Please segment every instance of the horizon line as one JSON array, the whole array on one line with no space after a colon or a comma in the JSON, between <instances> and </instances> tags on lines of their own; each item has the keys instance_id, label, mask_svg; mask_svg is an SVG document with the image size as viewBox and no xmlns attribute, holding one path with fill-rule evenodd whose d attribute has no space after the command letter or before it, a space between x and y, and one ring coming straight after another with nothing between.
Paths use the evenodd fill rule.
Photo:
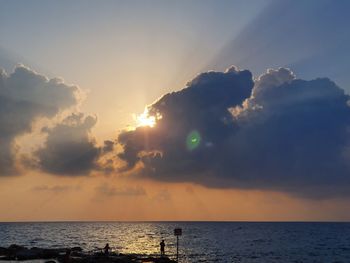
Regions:
<instances>
[{"instance_id":1,"label":"horizon line","mask_svg":"<svg viewBox=\"0 0 350 263\"><path fill-rule=\"evenodd\" d=\"M29 220L27 221L0 221L0 224L9 223L350 223L350 220L341 220L335 221L329 220L279 220L281 221L275 220L50 220L46 221L42 220Z\"/></svg>"}]
</instances>

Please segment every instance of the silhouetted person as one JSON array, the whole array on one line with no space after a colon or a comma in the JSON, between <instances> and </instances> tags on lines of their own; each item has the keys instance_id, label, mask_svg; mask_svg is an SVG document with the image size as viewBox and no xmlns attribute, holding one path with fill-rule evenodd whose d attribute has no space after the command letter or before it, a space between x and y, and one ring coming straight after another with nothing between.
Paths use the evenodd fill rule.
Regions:
<instances>
[{"instance_id":1,"label":"silhouetted person","mask_svg":"<svg viewBox=\"0 0 350 263\"><path fill-rule=\"evenodd\" d=\"M104 248L104 252L106 256L107 255L109 254L110 247L108 243L107 243Z\"/></svg>"},{"instance_id":2,"label":"silhouetted person","mask_svg":"<svg viewBox=\"0 0 350 263\"><path fill-rule=\"evenodd\" d=\"M65 253L63 262L66 263L72 262L71 261L71 256L70 258L71 252L71 250L70 249L66 249L66 253Z\"/></svg>"},{"instance_id":3,"label":"silhouetted person","mask_svg":"<svg viewBox=\"0 0 350 263\"><path fill-rule=\"evenodd\" d=\"M160 246L161 256L164 256L165 254L165 243L163 239L160 243Z\"/></svg>"}]
</instances>

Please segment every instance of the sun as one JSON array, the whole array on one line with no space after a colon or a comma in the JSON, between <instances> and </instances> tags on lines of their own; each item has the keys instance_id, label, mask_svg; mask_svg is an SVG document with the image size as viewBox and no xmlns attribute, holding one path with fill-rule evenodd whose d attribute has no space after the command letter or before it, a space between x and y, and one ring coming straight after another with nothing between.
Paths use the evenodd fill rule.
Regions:
<instances>
[{"instance_id":1,"label":"sun","mask_svg":"<svg viewBox=\"0 0 350 263\"><path fill-rule=\"evenodd\" d=\"M147 126L152 127L154 127L156 123L156 117L151 115L149 115L149 112L147 108L146 108L144 112L136 117L137 125L137 127Z\"/></svg>"}]
</instances>

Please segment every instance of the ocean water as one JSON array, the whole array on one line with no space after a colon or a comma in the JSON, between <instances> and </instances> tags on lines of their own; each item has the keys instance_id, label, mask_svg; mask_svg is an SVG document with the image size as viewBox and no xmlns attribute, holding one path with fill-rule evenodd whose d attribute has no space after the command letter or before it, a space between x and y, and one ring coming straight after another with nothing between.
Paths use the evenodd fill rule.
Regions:
<instances>
[{"instance_id":1,"label":"ocean water","mask_svg":"<svg viewBox=\"0 0 350 263\"><path fill-rule=\"evenodd\" d=\"M179 227L183 228L183 234L179 239L180 262L235 262L239 263L258 262L269 263L278 262L289 263L287 262L300 263L304 262L331 263L350 262L350 223L302 223L224 222L146 222L142 223L126 222L61 222L53 223L0 223L0 246L6 247L13 243L27 246L48 247L52 248L80 246L86 250L98 250L108 242L114 250L122 253L155 254L159 253L159 242L164 238L166 245L166 254L175 258L176 246L176 239L173 234L174 227Z\"/></svg>"}]
</instances>

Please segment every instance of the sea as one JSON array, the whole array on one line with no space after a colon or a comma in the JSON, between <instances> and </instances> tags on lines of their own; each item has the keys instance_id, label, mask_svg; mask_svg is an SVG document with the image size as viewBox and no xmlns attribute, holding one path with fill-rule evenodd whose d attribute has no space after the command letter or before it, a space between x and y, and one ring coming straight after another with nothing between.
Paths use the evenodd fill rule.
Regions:
<instances>
[{"instance_id":1,"label":"sea","mask_svg":"<svg viewBox=\"0 0 350 263\"><path fill-rule=\"evenodd\" d=\"M0 223L0 247L6 247L12 244L23 245L29 247L55 248L79 246L85 250L92 251L100 251L108 242L113 251L121 253L150 254L155 255L159 254L159 243L163 238L166 244L165 251L170 258L176 258L177 238L174 234L174 228L182 228L182 235L178 237L179 262L216 262L249 263L272 263L276 262L291 263L350 263L350 223L290 222L37 222L35 223Z\"/></svg>"}]
</instances>

